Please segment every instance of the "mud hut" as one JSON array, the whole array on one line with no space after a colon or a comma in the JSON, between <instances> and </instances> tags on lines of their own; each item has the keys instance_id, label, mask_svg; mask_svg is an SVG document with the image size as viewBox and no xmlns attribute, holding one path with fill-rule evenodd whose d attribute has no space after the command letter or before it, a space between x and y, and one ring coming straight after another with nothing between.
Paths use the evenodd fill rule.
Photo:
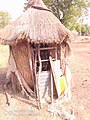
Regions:
<instances>
[{"instance_id":1,"label":"mud hut","mask_svg":"<svg viewBox=\"0 0 90 120\"><path fill-rule=\"evenodd\" d=\"M70 31L62 24L44 4L41 0L30 0L29 5L30 3L30 8L26 11L17 19L13 22L8 25L0 31L0 44L7 45L9 45L10 53L9 60L9 64L8 68L7 77L10 77L12 80L12 85L16 84L20 90L21 89L28 94L33 96L34 92L39 99L44 97L48 95L50 95L50 82L51 76L50 67L49 56L51 56L53 60L57 59L61 60L61 45L63 44L67 44L71 39L72 35Z\"/></svg>"}]
</instances>

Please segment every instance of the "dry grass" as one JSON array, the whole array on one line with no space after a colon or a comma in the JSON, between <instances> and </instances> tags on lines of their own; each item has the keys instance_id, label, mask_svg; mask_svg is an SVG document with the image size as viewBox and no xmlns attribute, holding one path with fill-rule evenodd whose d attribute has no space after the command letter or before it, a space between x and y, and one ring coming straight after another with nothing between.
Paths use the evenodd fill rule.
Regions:
<instances>
[{"instance_id":1,"label":"dry grass","mask_svg":"<svg viewBox=\"0 0 90 120\"><path fill-rule=\"evenodd\" d=\"M28 51L27 42L24 41L20 43L15 46L12 46L12 50L11 48L13 55L17 68L20 72L24 79L28 84L28 86L29 84L31 88L33 88L32 73L33 72L30 67L29 62L29 58Z\"/></svg>"},{"instance_id":2,"label":"dry grass","mask_svg":"<svg viewBox=\"0 0 90 120\"><path fill-rule=\"evenodd\" d=\"M7 67L8 60L9 54L9 47L7 46L0 45L0 69L3 68Z\"/></svg>"}]
</instances>

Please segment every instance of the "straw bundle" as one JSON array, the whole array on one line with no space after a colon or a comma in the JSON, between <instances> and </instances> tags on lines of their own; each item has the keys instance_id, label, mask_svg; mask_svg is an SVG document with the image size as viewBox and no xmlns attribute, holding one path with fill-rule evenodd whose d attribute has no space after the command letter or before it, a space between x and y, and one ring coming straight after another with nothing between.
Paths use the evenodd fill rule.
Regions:
<instances>
[{"instance_id":1,"label":"straw bundle","mask_svg":"<svg viewBox=\"0 0 90 120\"><path fill-rule=\"evenodd\" d=\"M23 77L24 79L31 88L33 88L32 73L32 71L29 65L29 60L28 51L27 42L23 41L22 42L16 45L17 46L12 46L11 48L13 55L17 68Z\"/></svg>"}]
</instances>

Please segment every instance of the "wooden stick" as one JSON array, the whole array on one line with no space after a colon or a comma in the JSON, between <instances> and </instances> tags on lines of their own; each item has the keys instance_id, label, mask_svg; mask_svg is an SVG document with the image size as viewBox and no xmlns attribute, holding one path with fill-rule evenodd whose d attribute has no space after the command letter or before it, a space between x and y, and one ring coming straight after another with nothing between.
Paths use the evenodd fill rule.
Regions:
<instances>
[{"instance_id":1,"label":"wooden stick","mask_svg":"<svg viewBox=\"0 0 90 120\"><path fill-rule=\"evenodd\" d=\"M51 73L51 102L53 105L53 77Z\"/></svg>"},{"instance_id":2,"label":"wooden stick","mask_svg":"<svg viewBox=\"0 0 90 120\"><path fill-rule=\"evenodd\" d=\"M37 96L36 83L36 61L37 55L34 56L34 50L32 49L31 53L32 51L32 60L33 72L32 70L33 74L34 86L34 91L35 97L37 100Z\"/></svg>"},{"instance_id":3,"label":"wooden stick","mask_svg":"<svg viewBox=\"0 0 90 120\"><path fill-rule=\"evenodd\" d=\"M35 85L36 87L35 82L35 78L33 66L33 55L34 57L33 52L31 48L29 42L28 44L27 47L28 45L28 50L29 62L30 69L32 70L31 75L32 75L32 79L34 87L34 91L35 99L36 97L35 91L36 93Z\"/></svg>"},{"instance_id":4,"label":"wooden stick","mask_svg":"<svg viewBox=\"0 0 90 120\"><path fill-rule=\"evenodd\" d=\"M57 61L57 46L56 44L55 51L55 57Z\"/></svg>"},{"instance_id":5,"label":"wooden stick","mask_svg":"<svg viewBox=\"0 0 90 120\"><path fill-rule=\"evenodd\" d=\"M16 70L15 72L17 76L22 89L31 100L34 100L27 92L24 85L23 85L22 81L23 77L20 75L19 71ZM29 93L31 93L30 89L31 90L29 87L28 89L27 89ZM23 81L24 81L24 80L23 79ZM32 95L33 95L33 94L32 93Z\"/></svg>"},{"instance_id":6,"label":"wooden stick","mask_svg":"<svg viewBox=\"0 0 90 120\"><path fill-rule=\"evenodd\" d=\"M6 103L9 107L10 103L9 100L6 90L7 83L6 85L5 83L4 88L4 92L6 99Z\"/></svg>"},{"instance_id":7,"label":"wooden stick","mask_svg":"<svg viewBox=\"0 0 90 120\"><path fill-rule=\"evenodd\" d=\"M40 50L38 45L38 54L39 66L38 76L37 81L38 92L39 104L39 108L43 107L41 105L41 98L40 94L39 83L40 77L42 66L40 54Z\"/></svg>"},{"instance_id":8,"label":"wooden stick","mask_svg":"<svg viewBox=\"0 0 90 120\"><path fill-rule=\"evenodd\" d=\"M60 46L60 68L62 68L62 63L61 65L62 61L62 56L61 58L62 52L61 54L62 51L61 44L59 44Z\"/></svg>"},{"instance_id":9,"label":"wooden stick","mask_svg":"<svg viewBox=\"0 0 90 120\"><path fill-rule=\"evenodd\" d=\"M56 49L56 47L42 47L44 48L39 48L39 50L49 50ZM34 48L33 50L35 50Z\"/></svg>"},{"instance_id":10,"label":"wooden stick","mask_svg":"<svg viewBox=\"0 0 90 120\"><path fill-rule=\"evenodd\" d=\"M59 98L58 86L55 73L53 63L51 56L49 58L51 66L52 74L54 79L57 92Z\"/></svg>"},{"instance_id":11,"label":"wooden stick","mask_svg":"<svg viewBox=\"0 0 90 120\"><path fill-rule=\"evenodd\" d=\"M35 86L36 92L36 99L37 97L37 75L36 77L37 68L36 70L37 64L36 65L37 61L37 49L35 52L35 59L33 60L34 62L34 70L35 82L36 88Z\"/></svg>"},{"instance_id":12,"label":"wooden stick","mask_svg":"<svg viewBox=\"0 0 90 120\"><path fill-rule=\"evenodd\" d=\"M16 73L19 79L19 81L21 84L23 88L25 88L34 98L34 93L30 88L24 79L19 71L17 69Z\"/></svg>"},{"instance_id":13,"label":"wooden stick","mask_svg":"<svg viewBox=\"0 0 90 120\"><path fill-rule=\"evenodd\" d=\"M35 68L37 68L37 64L36 63L37 63L37 59L38 49L36 47L35 54L35 62L34 68L35 72L33 73L35 73L36 83L36 88L37 100L37 105L39 110L41 108L40 103L39 88L38 78L36 74L37 73L37 69Z\"/></svg>"}]
</instances>

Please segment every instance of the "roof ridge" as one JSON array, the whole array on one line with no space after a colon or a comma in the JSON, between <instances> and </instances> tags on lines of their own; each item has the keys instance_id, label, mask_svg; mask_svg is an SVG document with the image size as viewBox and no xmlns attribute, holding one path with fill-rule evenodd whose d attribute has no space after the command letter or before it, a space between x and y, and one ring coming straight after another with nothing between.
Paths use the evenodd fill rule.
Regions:
<instances>
[{"instance_id":1,"label":"roof ridge","mask_svg":"<svg viewBox=\"0 0 90 120\"><path fill-rule=\"evenodd\" d=\"M32 6L30 7L40 10L44 10L49 11L52 12L50 11L52 10L41 7L34 5L36 6Z\"/></svg>"}]
</instances>

